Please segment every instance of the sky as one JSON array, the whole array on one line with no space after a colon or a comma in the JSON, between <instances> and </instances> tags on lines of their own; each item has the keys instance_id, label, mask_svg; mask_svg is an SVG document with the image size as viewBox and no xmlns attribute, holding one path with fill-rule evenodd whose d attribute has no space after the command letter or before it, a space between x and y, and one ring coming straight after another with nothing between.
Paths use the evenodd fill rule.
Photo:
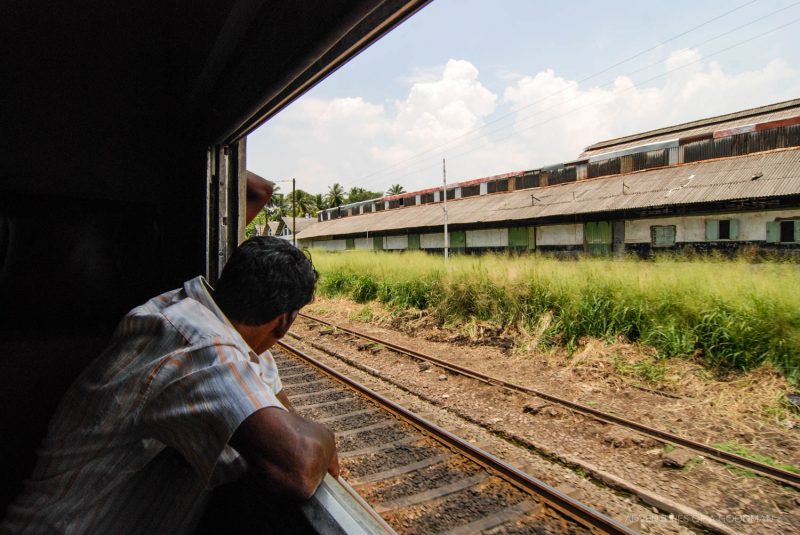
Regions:
<instances>
[{"instance_id":1,"label":"sky","mask_svg":"<svg viewBox=\"0 0 800 535\"><path fill-rule=\"evenodd\" d=\"M382 192L397 183L409 191L441 185L443 158L450 183L570 161L595 142L711 116L800 97L800 0L673 0L669 2L489 0L435 0L248 136L247 168L287 189L286 180L296 176L298 189L325 194L332 183Z\"/></svg>"}]
</instances>

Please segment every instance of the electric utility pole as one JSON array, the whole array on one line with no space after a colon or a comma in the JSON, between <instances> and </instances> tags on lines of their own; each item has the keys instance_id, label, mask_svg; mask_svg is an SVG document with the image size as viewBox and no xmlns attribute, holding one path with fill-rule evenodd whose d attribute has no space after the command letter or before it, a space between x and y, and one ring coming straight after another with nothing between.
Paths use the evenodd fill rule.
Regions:
<instances>
[{"instance_id":1,"label":"electric utility pole","mask_svg":"<svg viewBox=\"0 0 800 535\"><path fill-rule=\"evenodd\" d=\"M446 163L443 157L443 188L442 192L443 196L444 229L444 252L445 266L448 262L449 248L448 219L447 204L447 193L446 170Z\"/></svg>"},{"instance_id":2,"label":"electric utility pole","mask_svg":"<svg viewBox=\"0 0 800 535\"><path fill-rule=\"evenodd\" d=\"M293 212L292 221L292 243L296 248L296 214L297 210L296 199L296 180L293 176L292 181L292 214Z\"/></svg>"}]
</instances>

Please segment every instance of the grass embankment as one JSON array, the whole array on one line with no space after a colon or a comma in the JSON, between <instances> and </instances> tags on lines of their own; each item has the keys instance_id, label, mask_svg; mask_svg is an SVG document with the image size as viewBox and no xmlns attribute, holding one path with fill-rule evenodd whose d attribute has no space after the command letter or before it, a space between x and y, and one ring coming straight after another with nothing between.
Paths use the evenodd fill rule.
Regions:
<instances>
[{"instance_id":1,"label":"grass embankment","mask_svg":"<svg viewBox=\"0 0 800 535\"><path fill-rule=\"evenodd\" d=\"M329 296L342 296L364 303L376 300L396 309L416 308L427 311L441 325L456 325L473 321L488 322L503 329L533 334L543 346L563 345L572 351L583 336L614 340L620 336L656 348L660 357L681 357L699 355L707 365L722 370L748 370L770 362L796 385L800 377L800 269L797 265L772 262L757 264L717 259L692 260L664 259L653 261L590 259L566 261L536 256L510 257L501 254L478 257L456 256L445 271L442 257L412 252L398 254L355 251L334 254L315 250L311 255L321 275L320 291Z\"/></svg>"}]
</instances>

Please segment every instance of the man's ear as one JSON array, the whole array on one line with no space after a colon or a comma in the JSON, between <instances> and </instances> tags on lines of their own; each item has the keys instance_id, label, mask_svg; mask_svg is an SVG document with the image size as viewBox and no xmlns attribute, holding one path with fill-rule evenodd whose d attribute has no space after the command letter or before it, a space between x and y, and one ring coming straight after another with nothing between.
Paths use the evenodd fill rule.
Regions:
<instances>
[{"instance_id":1,"label":"man's ear","mask_svg":"<svg viewBox=\"0 0 800 535\"><path fill-rule=\"evenodd\" d=\"M297 311L288 311L278 316L278 320L275 327L274 332L273 330L276 339L280 339L284 337L290 328L297 314Z\"/></svg>"}]
</instances>

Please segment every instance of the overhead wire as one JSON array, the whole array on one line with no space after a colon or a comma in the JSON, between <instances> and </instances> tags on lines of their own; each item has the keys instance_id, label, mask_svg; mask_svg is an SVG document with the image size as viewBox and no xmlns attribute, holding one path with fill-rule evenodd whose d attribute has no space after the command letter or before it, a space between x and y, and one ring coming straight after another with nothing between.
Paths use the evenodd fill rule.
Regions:
<instances>
[{"instance_id":1,"label":"overhead wire","mask_svg":"<svg viewBox=\"0 0 800 535\"><path fill-rule=\"evenodd\" d=\"M647 83L666 76L673 72L680 70L760 38L800 22L800 17L776 27L707 55L703 56L683 65L674 68L629 86L615 93L608 101L609 102L617 98L621 92L622 93L638 88ZM608 102L592 102L571 109L565 112L521 129L517 129L509 135L482 142L479 146L450 156L454 158L468 154L491 143L495 143L517 135L520 133L548 123L581 110ZM400 175L394 175L391 180L397 180L416 173L428 168L438 167L439 163L438 159L436 163L427 164ZM547 109L537 114L548 111ZM534 115L527 117L532 119Z\"/></svg>"},{"instance_id":2,"label":"overhead wire","mask_svg":"<svg viewBox=\"0 0 800 535\"><path fill-rule=\"evenodd\" d=\"M758 0L749 0L749 1L709 19L693 27L632 55L579 80L570 82L570 85L579 85L600 75L608 72L664 45L742 9L756 2ZM480 131L490 125L498 122L516 114L521 110L528 108L564 92L571 87L565 87L558 91L528 104L518 109L500 116L480 126L443 143L415 154L378 171L362 176L357 182L383 172L389 169L397 167L431 152L442 148L458 140ZM791 7L797 3L778 10L779 11ZM747 24L751 24L761 19L757 19ZM774 15L777 11L769 15Z\"/></svg>"},{"instance_id":3,"label":"overhead wire","mask_svg":"<svg viewBox=\"0 0 800 535\"><path fill-rule=\"evenodd\" d=\"M452 148L478 141L482 141L479 146L451 156L456 157L468 154L491 143L504 140L525 131L586 108L599 104L599 101L580 106L563 113L521 129L518 128L521 121L526 121L559 107L563 106L563 103L541 110L518 119L515 124L483 132L487 134L493 134L511 126L517 127L510 135L488 141L477 138L456 145ZM800 19L796 19L719 50L701 57L693 61L638 82L616 93L612 98L616 98L619 94L640 87L644 84L666 76L671 73L715 56L769 34L773 33L798 22ZM692 46L694 47L704 45L776 14L789 8L800 4L800 2L796 2L718 35ZM389 173L390 181L405 177L440 164L438 157L436 163L425 164L400 175ZM629 76L643 71L667 61L668 58L635 70L625 76ZM601 88L613 84L613 81L597 87ZM536 102L540 102L558 93L554 93ZM362 182L362 184L367 185L375 181ZM379 173L385 173L388 168L384 168ZM382 174L381 179L385 179L387 175ZM437 148L449 145L445 143ZM375 176L375 172L366 176ZM483 130L483 127L475 130L476 131ZM429 152L436 148L425 151ZM410 161L413 157L406 160Z\"/></svg>"}]
</instances>

